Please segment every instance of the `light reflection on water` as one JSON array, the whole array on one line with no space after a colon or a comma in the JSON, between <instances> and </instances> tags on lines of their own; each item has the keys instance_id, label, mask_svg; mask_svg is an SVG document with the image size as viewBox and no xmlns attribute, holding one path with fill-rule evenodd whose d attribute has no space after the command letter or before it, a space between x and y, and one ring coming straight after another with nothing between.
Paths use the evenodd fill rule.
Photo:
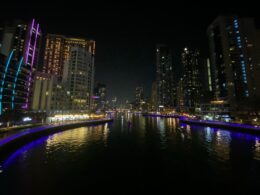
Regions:
<instances>
[{"instance_id":1,"label":"light reflection on water","mask_svg":"<svg viewBox=\"0 0 260 195\"><path fill-rule=\"evenodd\" d=\"M150 179L149 173L154 171L158 174L162 173L165 178L171 176L180 177L183 173L187 174L187 178L197 177L199 179L205 178L205 183L210 178L214 179L214 175L219 175L224 178L229 178L235 173L242 179L243 177L255 180L260 179L253 175L260 171L260 137L247 134L238 133L214 128L183 124L176 119L172 118L156 118L154 117L146 118L139 115L135 116L128 113L124 118L119 117L115 119L114 124L106 124L97 126L83 127L58 133L39 140L29 144L12 155L5 161L10 165L3 169L2 176L9 178L13 178L16 173L30 174L35 171L40 175L47 178L52 182L56 179L66 179L67 175L63 175L64 178L59 178L58 174L51 178L48 170L55 172L56 169L65 172L69 170L73 167L74 172L80 174L82 171L88 174L92 175L93 182L97 180L102 180L103 174L111 174L109 170L113 170L113 174L118 175L127 181L127 174L139 174L141 171L141 179L145 181ZM162 174L160 177L163 180Z\"/></svg>"}]
</instances>

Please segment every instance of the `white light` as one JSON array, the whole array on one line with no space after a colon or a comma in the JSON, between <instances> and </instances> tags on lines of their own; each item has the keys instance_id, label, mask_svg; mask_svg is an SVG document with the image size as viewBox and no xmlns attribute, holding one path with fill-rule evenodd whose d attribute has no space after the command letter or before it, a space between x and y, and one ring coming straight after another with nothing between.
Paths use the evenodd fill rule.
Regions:
<instances>
[{"instance_id":1,"label":"white light","mask_svg":"<svg viewBox=\"0 0 260 195\"><path fill-rule=\"evenodd\" d=\"M33 119L29 117L24 117L23 120L23 122L31 121Z\"/></svg>"}]
</instances>

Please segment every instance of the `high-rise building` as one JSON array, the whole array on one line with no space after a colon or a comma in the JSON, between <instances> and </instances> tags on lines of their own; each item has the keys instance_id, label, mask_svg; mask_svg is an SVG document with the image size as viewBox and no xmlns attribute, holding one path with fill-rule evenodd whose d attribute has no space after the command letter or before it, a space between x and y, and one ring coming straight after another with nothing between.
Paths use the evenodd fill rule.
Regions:
<instances>
[{"instance_id":1,"label":"high-rise building","mask_svg":"<svg viewBox=\"0 0 260 195\"><path fill-rule=\"evenodd\" d=\"M71 99L71 105L70 109L73 111L87 111L91 109L91 104L93 93L94 70L94 65L92 59L92 53L89 53L91 52L85 50L85 48L79 47L72 47L70 50L70 55L68 63L68 76L67 85L70 93Z\"/></svg>"},{"instance_id":2,"label":"high-rise building","mask_svg":"<svg viewBox=\"0 0 260 195\"><path fill-rule=\"evenodd\" d=\"M209 41L210 51L210 58L213 72L212 77L212 88L215 94L215 98L228 101L232 106L238 105L238 102L242 103L246 103L246 100L259 98L259 89L257 89L260 82L259 67L259 63L256 54L256 31L253 18L239 18L235 16L218 16L208 28L207 32Z\"/></svg>"},{"instance_id":3,"label":"high-rise building","mask_svg":"<svg viewBox=\"0 0 260 195\"><path fill-rule=\"evenodd\" d=\"M135 93L135 104L137 108L140 108L141 105L144 100L144 94L143 87L139 86L137 88L136 86Z\"/></svg>"},{"instance_id":4,"label":"high-rise building","mask_svg":"<svg viewBox=\"0 0 260 195\"><path fill-rule=\"evenodd\" d=\"M91 99L94 99L94 104L95 104L94 106L96 110L101 110L105 111L107 108L107 96L106 85L101 83L98 83L94 90L94 97Z\"/></svg>"},{"instance_id":5,"label":"high-rise building","mask_svg":"<svg viewBox=\"0 0 260 195\"><path fill-rule=\"evenodd\" d=\"M182 62L184 70L183 82L184 98L184 106L190 111L194 110L194 109L200 102L200 88L201 88L200 84L199 71L199 53L197 50L193 50L186 48L185 47L182 53Z\"/></svg>"},{"instance_id":6,"label":"high-rise building","mask_svg":"<svg viewBox=\"0 0 260 195\"><path fill-rule=\"evenodd\" d=\"M18 61L13 58L14 54L14 49L7 58L4 54L0 54L0 110L0 116L1 114L14 112L12 113L22 113L25 109L24 105L27 103L27 95L28 75L29 69L23 63L23 57Z\"/></svg>"},{"instance_id":7,"label":"high-rise building","mask_svg":"<svg viewBox=\"0 0 260 195\"><path fill-rule=\"evenodd\" d=\"M176 101L176 92L175 79L173 70L172 55L171 51L168 46L164 45L157 45L156 50L156 62L157 74L156 78L157 88L157 95L158 107L171 108L175 107Z\"/></svg>"},{"instance_id":8,"label":"high-rise building","mask_svg":"<svg viewBox=\"0 0 260 195\"><path fill-rule=\"evenodd\" d=\"M201 96L200 101L202 103L208 103L212 100L214 99L212 85L212 74L213 74L211 66L210 59L209 58L205 58L205 59L199 61L199 63L201 66L199 69L199 81L201 86L200 87Z\"/></svg>"},{"instance_id":9,"label":"high-rise building","mask_svg":"<svg viewBox=\"0 0 260 195\"><path fill-rule=\"evenodd\" d=\"M28 24L24 22L16 20L11 25L7 24L3 29L2 32L0 52L1 54L1 67L2 67L0 71L1 75L0 106L0 115L6 111L21 112L30 108L31 102L32 90L33 78L33 74L36 69L38 64L38 60L41 37L41 33L40 28L38 23L33 19L31 23Z\"/></svg>"},{"instance_id":10,"label":"high-rise building","mask_svg":"<svg viewBox=\"0 0 260 195\"><path fill-rule=\"evenodd\" d=\"M71 47L78 47L83 48L88 52L92 54L92 63L94 63L95 47L95 41L91 40L82 39L76 38L70 38L62 35L48 34L47 33L45 47L44 58L43 71L46 73L52 74L56 75L59 79L60 80L62 79L65 62L66 63L69 59Z\"/></svg>"},{"instance_id":11,"label":"high-rise building","mask_svg":"<svg viewBox=\"0 0 260 195\"><path fill-rule=\"evenodd\" d=\"M183 78L180 78L179 82L177 84L176 94L177 98L177 104L176 102L177 111L182 112L184 111L184 87Z\"/></svg>"},{"instance_id":12,"label":"high-rise building","mask_svg":"<svg viewBox=\"0 0 260 195\"><path fill-rule=\"evenodd\" d=\"M57 82L57 80L55 76L53 75L40 72L36 72L35 74L33 90L32 101L32 110L35 111L49 112L51 110L52 98L54 90L54 87Z\"/></svg>"},{"instance_id":13,"label":"high-rise building","mask_svg":"<svg viewBox=\"0 0 260 195\"><path fill-rule=\"evenodd\" d=\"M158 107L157 102L157 83L155 82L152 83L151 96L151 109L152 111L156 111L157 105Z\"/></svg>"},{"instance_id":14,"label":"high-rise building","mask_svg":"<svg viewBox=\"0 0 260 195\"><path fill-rule=\"evenodd\" d=\"M24 64L31 66L34 69L36 69L38 65L39 55L40 46L41 40L41 36L42 36L40 27L38 21L37 23L35 19L33 19L29 24L25 22L17 20L14 20L11 25L6 25L3 30L2 35L2 47L0 47L0 53L5 54L3 55L8 56L12 50L14 50L13 57L16 60L20 60L18 59L24 58Z\"/></svg>"}]
</instances>

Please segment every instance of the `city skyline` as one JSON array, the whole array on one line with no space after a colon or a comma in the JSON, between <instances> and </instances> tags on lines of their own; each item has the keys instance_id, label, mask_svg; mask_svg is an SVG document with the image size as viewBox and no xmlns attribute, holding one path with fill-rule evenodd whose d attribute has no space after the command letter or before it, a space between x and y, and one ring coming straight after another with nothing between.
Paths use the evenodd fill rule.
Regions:
<instances>
[{"instance_id":1,"label":"city skyline","mask_svg":"<svg viewBox=\"0 0 260 195\"><path fill-rule=\"evenodd\" d=\"M97 6L97 3L90 3L89 15L94 17L86 18L79 12L73 12L73 15L66 16L66 11L71 8L63 5L63 10L59 11L55 11L59 4L53 4L51 8L45 5L39 7L32 3L29 6L34 8L27 12L29 3L22 3L24 4L14 6L15 12L11 14L3 12L1 14L1 24L6 20L19 19L29 20L35 17L41 24L44 35L48 33L54 33L74 37L93 39L97 42L97 48L95 65L96 71L95 77L96 82L106 83L107 87L108 98L111 100L115 95L122 104L127 100L134 100L134 91L136 86L143 85L145 97L150 95L152 82L156 80L156 55L155 57L156 44L167 44L173 51L173 63L178 78L180 78L183 72L183 68L181 64L181 51L186 47L199 49L203 57L208 57L209 53L207 37L206 33L208 25L221 13L226 14L236 13L242 16L252 16L251 12L242 9L216 8L215 9L199 8L192 10L190 6L185 9L190 14L180 14L180 10L172 14L171 9L167 8L162 12L159 5L158 10L155 5L151 4L146 9L138 8L131 3L109 4L106 10ZM206 18L202 15L196 15L196 10L205 12ZM259 26L259 17L255 17L257 26ZM99 15L104 12L107 17L105 18ZM48 15L44 14L46 9L48 10ZM72 5L71 9L76 8ZM119 81L124 80L124 82Z\"/></svg>"}]
</instances>

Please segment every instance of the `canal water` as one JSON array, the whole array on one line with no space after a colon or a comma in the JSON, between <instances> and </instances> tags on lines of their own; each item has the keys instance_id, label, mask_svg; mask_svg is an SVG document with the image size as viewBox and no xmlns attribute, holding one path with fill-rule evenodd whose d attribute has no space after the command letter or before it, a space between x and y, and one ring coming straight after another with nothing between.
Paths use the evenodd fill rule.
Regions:
<instances>
[{"instance_id":1,"label":"canal water","mask_svg":"<svg viewBox=\"0 0 260 195\"><path fill-rule=\"evenodd\" d=\"M108 194L173 194L177 192L182 194L190 191L210 194L230 192L242 192L249 194L259 189L260 181L260 137L221 129L192 125L181 124L177 119L167 118L145 117L138 115L125 114L127 115L118 115L113 123L108 123L103 125L77 128L54 134L34 141L17 150L6 159L0 163L0 194L76 194L99 194L104 191Z\"/></svg>"}]
</instances>

